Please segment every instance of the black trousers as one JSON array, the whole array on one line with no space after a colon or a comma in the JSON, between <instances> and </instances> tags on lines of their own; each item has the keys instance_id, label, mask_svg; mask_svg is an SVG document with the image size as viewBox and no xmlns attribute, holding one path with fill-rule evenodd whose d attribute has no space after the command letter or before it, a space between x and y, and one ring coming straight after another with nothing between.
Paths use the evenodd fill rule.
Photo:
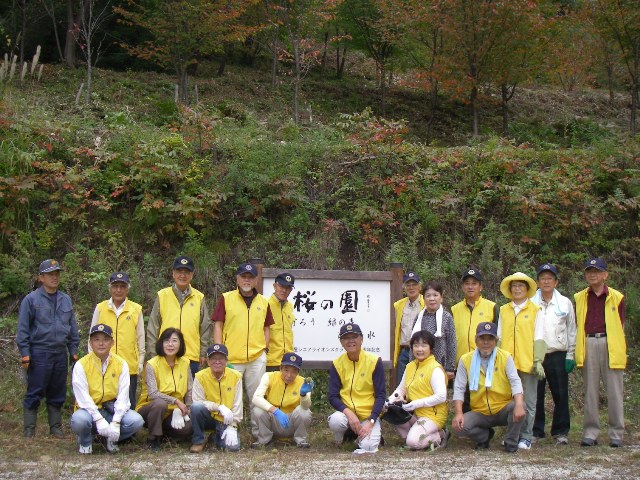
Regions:
<instances>
[{"instance_id":1,"label":"black trousers","mask_svg":"<svg viewBox=\"0 0 640 480\"><path fill-rule=\"evenodd\" d=\"M566 352L562 351L546 353L543 363L546 378L543 380L539 380L537 388L537 399L536 412L533 429L533 436L541 438L545 436L544 430L545 426L545 387L548 382L554 404L551 431L551 436L564 435L568 435L570 428L570 421L568 387L568 375L565 369Z\"/></svg>"}]
</instances>

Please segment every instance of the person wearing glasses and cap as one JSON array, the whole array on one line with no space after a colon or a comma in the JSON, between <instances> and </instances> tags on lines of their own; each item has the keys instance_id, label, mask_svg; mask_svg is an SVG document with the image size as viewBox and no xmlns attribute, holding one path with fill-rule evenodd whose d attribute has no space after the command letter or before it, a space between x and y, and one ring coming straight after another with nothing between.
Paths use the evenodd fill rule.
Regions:
<instances>
[{"instance_id":1,"label":"person wearing glasses and cap","mask_svg":"<svg viewBox=\"0 0 640 480\"><path fill-rule=\"evenodd\" d=\"M538 381L537 401L535 419L533 427L533 440L545 437L545 391L547 382L551 392L554 404L551 434L555 439L557 445L567 445L570 426L569 395L569 375L575 366L574 356L576 340L576 323L573 305L570 299L562 295L556 288L558 284L558 271L555 265L546 263L537 268L537 277L538 289L531 301L540 307L543 318L544 338L547 348L542 365L544 369L546 378Z\"/></svg>"},{"instance_id":2,"label":"person wearing glasses and cap","mask_svg":"<svg viewBox=\"0 0 640 480\"><path fill-rule=\"evenodd\" d=\"M520 434L519 449L527 450L531 448L537 398L537 388L538 380L544 378L544 370L542 364L547 348L543 334L544 321L542 313L537 305L530 300L536 294L537 284L533 279L521 272L517 272L503 279L500 285L500 289L504 296L512 301L500 307L500 316L498 322L498 330L499 346L512 355L521 380L524 396L526 415Z\"/></svg>"},{"instance_id":3,"label":"person wearing glasses and cap","mask_svg":"<svg viewBox=\"0 0 640 480\"><path fill-rule=\"evenodd\" d=\"M128 299L130 284L129 275L124 272L114 272L109 278L109 290L111 297L96 305L92 318L91 327L100 323L111 326L114 341L113 352L127 361L130 375L130 396L131 408L135 409L136 403L136 394L138 382L138 375L142 372L145 355L145 338L144 323L141 305ZM89 341L88 351L91 351L91 346Z\"/></svg>"},{"instance_id":4,"label":"person wearing glasses and cap","mask_svg":"<svg viewBox=\"0 0 640 480\"><path fill-rule=\"evenodd\" d=\"M291 437L299 448L310 448L307 438L307 430L311 423L312 415L310 410L311 404L311 393L315 385L312 379L305 379L299 375L302 365L302 357L292 352L286 352L282 357L279 371L265 373L252 399L254 414L258 428L258 437L256 442L252 444L252 448L260 448L269 444L275 435L278 439Z\"/></svg>"},{"instance_id":5,"label":"person wearing glasses and cap","mask_svg":"<svg viewBox=\"0 0 640 480\"><path fill-rule=\"evenodd\" d=\"M339 333L340 342L345 352L333 361L329 369L329 402L336 411L328 417L329 428L334 434L336 444L341 445L346 439L355 439L358 447L353 453L358 454L374 453L378 451L381 435L380 416L385 405L386 393L385 376L381 358L362 349L363 335L360 326L354 323L349 323L341 326Z\"/></svg>"},{"instance_id":6,"label":"person wearing glasses and cap","mask_svg":"<svg viewBox=\"0 0 640 480\"><path fill-rule=\"evenodd\" d=\"M22 359L22 366L27 376L27 390L23 401L24 415L24 437L31 437L35 435L38 409L42 399L46 397L47 410L50 434L61 439L64 435L62 428L61 408L66 398L67 378L69 361L74 362L78 359L79 336L77 323L72 302L69 296L59 290L61 266L57 260L47 259L40 263L38 277L39 287L24 297L19 307L16 343Z\"/></svg>"},{"instance_id":7,"label":"person wearing glasses and cap","mask_svg":"<svg viewBox=\"0 0 640 480\"><path fill-rule=\"evenodd\" d=\"M146 334L147 349L147 356L153 356L158 337L166 329L172 327L181 331L184 336L186 347L186 356L190 361L190 367L193 376L205 363L206 351L212 337L212 329L204 294L191 286L195 268L193 260L186 256L179 256L174 260L172 273L174 284L170 287L158 291L148 322Z\"/></svg>"},{"instance_id":8,"label":"person wearing glasses and cap","mask_svg":"<svg viewBox=\"0 0 640 480\"><path fill-rule=\"evenodd\" d=\"M295 320L293 308L293 304L287 299L294 288L295 278L291 273L280 273L275 279L273 286L274 292L269 299L269 306L273 316L274 323L270 327L270 335L268 347L267 362L266 371L280 371L280 361L284 353L293 351L294 349L292 324Z\"/></svg>"},{"instance_id":9,"label":"person wearing glasses and cap","mask_svg":"<svg viewBox=\"0 0 640 480\"><path fill-rule=\"evenodd\" d=\"M112 328L104 324L97 324L90 328L89 340L92 350L75 364L72 376L72 385L77 407L71 418L71 430L76 434L80 454L92 454L92 444L94 431L102 439L106 449L111 454L119 451L117 442L129 438L142 428L145 420L135 411L130 409L129 392L129 383L130 379L127 362L116 354L110 353L114 343Z\"/></svg>"},{"instance_id":10,"label":"person wearing glasses and cap","mask_svg":"<svg viewBox=\"0 0 640 480\"><path fill-rule=\"evenodd\" d=\"M242 390L242 376L238 371L227 367L228 350L225 345L216 343L207 348L207 361L208 367L196 374L193 385L191 415L193 430L191 453L201 453L206 446L205 435L205 430L215 430L214 441L218 448L231 451L237 451L241 448L237 428L243 417Z\"/></svg>"},{"instance_id":11,"label":"person wearing glasses and cap","mask_svg":"<svg viewBox=\"0 0 640 480\"><path fill-rule=\"evenodd\" d=\"M409 345L414 325L421 310L425 307L424 298L420 291L422 286L420 277L415 271L407 271L403 276L403 289L406 296L394 303L395 319L394 354L394 367L397 369L396 376L398 384L402 378L407 365L411 359L411 350Z\"/></svg>"},{"instance_id":12,"label":"person wearing glasses and cap","mask_svg":"<svg viewBox=\"0 0 640 480\"><path fill-rule=\"evenodd\" d=\"M625 426L623 404L623 375L627 360L626 344L624 330L626 311L624 297L622 293L605 284L608 277L608 265L602 258L590 258L585 264L584 274L588 287L574 295L576 306L577 332L575 360L578 367L582 369L585 389L583 438L581 445L587 447L596 445L600 429L599 417L600 411L599 392L600 378L604 382L607 396L609 445L614 448L622 447Z\"/></svg>"}]
</instances>

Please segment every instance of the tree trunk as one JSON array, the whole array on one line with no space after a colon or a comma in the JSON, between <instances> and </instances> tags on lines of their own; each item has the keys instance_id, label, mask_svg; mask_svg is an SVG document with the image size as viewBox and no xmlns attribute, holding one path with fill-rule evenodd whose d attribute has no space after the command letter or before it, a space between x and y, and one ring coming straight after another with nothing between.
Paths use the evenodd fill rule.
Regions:
<instances>
[{"instance_id":1,"label":"tree trunk","mask_svg":"<svg viewBox=\"0 0 640 480\"><path fill-rule=\"evenodd\" d=\"M328 31L324 31L324 43L322 56L320 70L321 74L324 74L326 63L328 47L328 43L329 35Z\"/></svg>"},{"instance_id":2,"label":"tree trunk","mask_svg":"<svg viewBox=\"0 0 640 480\"><path fill-rule=\"evenodd\" d=\"M179 78L178 89L178 95L179 103L183 105L188 105L188 72L186 68L182 67L178 73Z\"/></svg>"},{"instance_id":3,"label":"tree trunk","mask_svg":"<svg viewBox=\"0 0 640 480\"><path fill-rule=\"evenodd\" d=\"M632 91L630 125L631 134L635 136L638 130L637 125L637 115L639 96L640 84L639 86L640 80L639 76L640 72L640 37L637 38L633 47L633 51L634 57L633 62L632 87Z\"/></svg>"},{"instance_id":4,"label":"tree trunk","mask_svg":"<svg viewBox=\"0 0 640 480\"><path fill-rule=\"evenodd\" d=\"M22 16L20 40L19 57L19 65L23 65L25 57L25 48L24 48L26 40L26 18L27 14L26 9L27 9L26 0L22 0Z\"/></svg>"},{"instance_id":5,"label":"tree trunk","mask_svg":"<svg viewBox=\"0 0 640 480\"><path fill-rule=\"evenodd\" d=\"M607 80L609 95L609 105L613 107L614 103L614 98L613 79L614 77L613 72L614 68L612 63L608 63L606 67L607 76Z\"/></svg>"},{"instance_id":6,"label":"tree trunk","mask_svg":"<svg viewBox=\"0 0 640 480\"><path fill-rule=\"evenodd\" d=\"M381 115L384 116L386 115L386 73L385 66L383 63L379 65L380 71L380 77L381 99Z\"/></svg>"},{"instance_id":7,"label":"tree trunk","mask_svg":"<svg viewBox=\"0 0 640 480\"><path fill-rule=\"evenodd\" d=\"M299 123L299 87L301 79L301 71L299 51L299 41L296 34L294 38L293 46L294 54L295 71L294 90L294 122L297 126Z\"/></svg>"},{"instance_id":8,"label":"tree trunk","mask_svg":"<svg viewBox=\"0 0 640 480\"><path fill-rule=\"evenodd\" d=\"M433 124L434 123L438 106L438 85L436 80L432 84L432 88L430 94L430 112L429 117L427 121L427 125L426 136L427 143L429 143L431 135Z\"/></svg>"},{"instance_id":9,"label":"tree trunk","mask_svg":"<svg viewBox=\"0 0 640 480\"><path fill-rule=\"evenodd\" d=\"M342 54L342 58L340 62L339 61L339 66L337 72L337 79L341 79L344 73L345 63L346 60L347 44L345 43Z\"/></svg>"},{"instance_id":10,"label":"tree trunk","mask_svg":"<svg viewBox=\"0 0 640 480\"><path fill-rule=\"evenodd\" d=\"M65 40L64 59L66 66L75 69L77 60L76 57L76 42L74 34L74 15L73 8L74 0L67 0L67 7L66 11L67 27Z\"/></svg>"},{"instance_id":11,"label":"tree trunk","mask_svg":"<svg viewBox=\"0 0 640 480\"><path fill-rule=\"evenodd\" d=\"M478 116L477 101L478 91L477 86L474 85L471 90L470 95L470 103L472 118L472 134L474 138L478 136Z\"/></svg>"},{"instance_id":12,"label":"tree trunk","mask_svg":"<svg viewBox=\"0 0 640 480\"><path fill-rule=\"evenodd\" d=\"M273 47L272 63L271 70L271 86L274 87L277 85L278 57L279 43L278 30L276 27L276 32L274 36Z\"/></svg>"}]
</instances>

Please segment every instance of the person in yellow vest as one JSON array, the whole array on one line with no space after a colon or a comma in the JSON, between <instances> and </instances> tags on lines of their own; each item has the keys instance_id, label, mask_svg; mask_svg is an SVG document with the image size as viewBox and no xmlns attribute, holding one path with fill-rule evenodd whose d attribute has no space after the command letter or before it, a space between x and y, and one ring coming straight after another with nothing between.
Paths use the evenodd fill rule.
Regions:
<instances>
[{"instance_id":1,"label":"person in yellow vest","mask_svg":"<svg viewBox=\"0 0 640 480\"><path fill-rule=\"evenodd\" d=\"M171 327L179 329L185 337L186 355L190 362L191 371L193 376L205 364L206 350L211 341L212 335L212 329L204 294L190 285L194 275L194 261L185 255L175 258L172 274L174 282L172 286L158 291L147 325L147 356L152 356L158 336L166 329Z\"/></svg>"},{"instance_id":2,"label":"person in yellow vest","mask_svg":"<svg viewBox=\"0 0 640 480\"><path fill-rule=\"evenodd\" d=\"M525 413L522 384L512 357L508 352L497 347L497 324L488 321L478 324L476 331L476 348L462 356L459 362L454 384L453 402L455 414L452 423L453 430L462 438L469 438L474 441L476 449L487 449L495 433L494 426L506 426L504 437L504 450L509 453L517 452L521 429ZM462 408L467 387L471 393L470 404L472 409L464 414Z\"/></svg>"},{"instance_id":3,"label":"person in yellow vest","mask_svg":"<svg viewBox=\"0 0 640 480\"><path fill-rule=\"evenodd\" d=\"M397 370L396 377L399 382L403 375L407 364L411 359L409 343L414 325L421 310L425 307L423 295L420 292L422 286L420 277L415 271L407 271L403 276L403 289L406 296L394 303L395 319L394 352L394 366Z\"/></svg>"},{"instance_id":4,"label":"person in yellow vest","mask_svg":"<svg viewBox=\"0 0 640 480\"><path fill-rule=\"evenodd\" d=\"M443 368L435 359L432 352L435 341L434 335L428 331L418 331L413 334L410 340L410 344L414 359L408 365L398 386L388 399L389 403L402 402L402 409L413 414L409 421L401 425L397 425L396 429L405 442L408 448L418 450L428 448L432 450L445 447L450 433L444 428L447 420L448 410L446 399L447 393L447 378Z\"/></svg>"},{"instance_id":5,"label":"person in yellow vest","mask_svg":"<svg viewBox=\"0 0 640 480\"><path fill-rule=\"evenodd\" d=\"M208 368L197 373L194 381L193 396L193 404L191 408L193 427L192 445L190 449L191 453L199 453L203 451L206 445L205 436L205 430L214 430L214 441L218 448L231 451L238 451L241 445L238 435L237 428L243 417L242 390L242 376L238 371L227 367L228 351L224 344L212 344L207 351L207 358Z\"/></svg>"},{"instance_id":6,"label":"person in yellow vest","mask_svg":"<svg viewBox=\"0 0 640 480\"><path fill-rule=\"evenodd\" d=\"M339 334L340 343L345 352L333 361L329 369L329 402L336 411L328 417L329 428L333 432L336 444L341 445L345 440L355 439L358 448L352 453L356 454L377 453L381 437L380 417L386 400L385 389L385 376L381 358L362 349L363 335L360 326L354 323L349 323L341 326Z\"/></svg>"},{"instance_id":7,"label":"person in yellow vest","mask_svg":"<svg viewBox=\"0 0 640 480\"><path fill-rule=\"evenodd\" d=\"M214 324L214 342L226 345L229 350L228 360L243 377L244 385L244 390L250 403L266 369L268 346L270 342L270 328L274 323L272 312L267 298L257 292L256 286L258 270L256 266L250 263L243 263L238 268L236 272L237 289L223 293L219 299L212 316ZM252 433L255 438L258 434L257 427L252 414L251 421Z\"/></svg>"},{"instance_id":8,"label":"person in yellow vest","mask_svg":"<svg viewBox=\"0 0 640 480\"><path fill-rule=\"evenodd\" d=\"M521 430L518 448L527 450L531 448L537 398L537 388L538 380L545 378L544 371L542 364L546 353L547 347L544 337L544 317L539 307L530 300L535 294L537 289L537 283L530 277L519 271L503 279L500 285L500 289L504 296L512 301L500 308L500 314L498 322L498 335L500 347L512 355L522 383L526 412L526 417Z\"/></svg>"},{"instance_id":9,"label":"person in yellow vest","mask_svg":"<svg viewBox=\"0 0 640 480\"><path fill-rule=\"evenodd\" d=\"M111 351L114 342L112 328L104 324L98 324L91 327L89 337L92 350L75 364L72 374L72 386L76 403L76 409L71 418L71 430L76 434L80 454L92 454L93 433L98 433L108 453L115 453L119 450L117 442L129 438L142 428L144 421L138 413L130 409L129 390L130 379L127 362Z\"/></svg>"},{"instance_id":10,"label":"person in yellow vest","mask_svg":"<svg viewBox=\"0 0 640 480\"><path fill-rule=\"evenodd\" d=\"M584 276L589 287L575 294L577 330L575 358L578 368L582 368L585 392L583 437L581 445L587 447L596 445L600 429L599 416L600 412L599 397L599 385L602 378L606 389L608 412L608 432L611 448L622 447L625 426L623 404L623 375L627 360L624 326L626 311L624 294L606 285L608 270L607 263L601 258L590 258L585 264Z\"/></svg>"},{"instance_id":11,"label":"person in yellow vest","mask_svg":"<svg viewBox=\"0 0 640 480\"><path fill-rule=\"evenodd\" d=\"M280 364L280 371L265 373L252 399L254 414L258 428L258 434L257 441L252 444L252 448L260 448L269 444L272 440L274 435L278 438L293 438L298 448L309 448L310 444L307 438L307 431L312 419L311 408L311 393L314 387L313 379L308 381L299 375L302 365L302 357L292 352L286 352L282 357Z\"/></svg>"},{"instance_id":12,"label":"person in yellow vest","mask_svg":"<svg viewBox=\"0 0 640 480\"><path fill-rule=\"evenodd\" d=\"M190 419L190 406L192 402L192 378L189 359L185 356L186 344L183 334L177 329L171 327L163 331L156 343L155 348L156 355L147 362L144 368L141 393L138 401L137 410L144 419L149 432L147 439L149 449L155 452L160 451L162 438L166 436L181 440L190 438L192 434L192 427Z\"/></svg>"},{"instance_id":13,"label":"person in yellow vest","mask_svg":"<svg viewBox=\"0 0 640 480\"><path fill-rule=\"evenodd\" d=\"M280 360L285 352L290 352L294 350L292 325L295 320L293 308L293 304L287 300L294 286L295 278L291 273L280 273L275 279L273 286L274 292L269 299L269 306L273 316L274 323L270 327L270 332L268 348L266 371L280 371Z\"/></svg>"},{"instance_id":14,"label":"person in yellow vest","mask_svg":"<svg viewBox=\"0 0 640 480\"><path fill-rule=\"evenodd\" d=\"M479 323L486 322L497 322L499 315L499 307L496 303L484 298L481 294L483 289L482 276L480 269L474 266L470 266L462 272L461 279L464 298L451 308L456 334L456 366L463 354L475 350L475 332ZM470 411L468 390L463 405L463 412Z\"/></svg>"},{"instance_id":15,"label":"person in yellow vest","mask_svg":"<svg viewBox=\"0 0 640 480\"><path fill-rule=\"evenodd\" d=\"M138 382L138 376L142 371L145 355L145 338L144 323L141 305L131 301L127 298L130 286L129 274L123 272L115 272L110 276L109 285L110 299L96 305L92 319L91 326L101 323L110 326L113 332L114 341L113 352L127 361L130 374L130 396L131 408L135 409L136 403L136 394ZM90 341L88 351L91 351Z\"/></svg>"}]
</instances>

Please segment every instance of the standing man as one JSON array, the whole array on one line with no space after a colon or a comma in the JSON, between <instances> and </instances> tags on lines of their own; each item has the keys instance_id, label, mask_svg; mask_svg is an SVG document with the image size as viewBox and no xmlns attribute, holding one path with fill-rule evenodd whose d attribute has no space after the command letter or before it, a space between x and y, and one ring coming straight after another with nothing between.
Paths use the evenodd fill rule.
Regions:
<instances>
[{"instance_id":1,"label":"standing man","mask_svg":"<svg viewBox=\"0 0 640 480\"><path fill-rule=\"evenodd\" d=\"M112 352L120 356L127 362L130 376L130 385L129 389L131 408L135 410L138 375L142 372L145 354L145 337L143 315L141 306L127 298L130 286L129 275L124 272L115 272L110 276L109 287L111 298L100 303L96 306L92 318L91 327L100 323L109 326L112 330L114 343ZM91 352L91 342L89 342L88 351Z\"/></svg>"},{"instance_id":2,"label":"standing man","mask_svg":"<svg viewBox=\"0 0 640 480\"><path fill-rule=\"evenodd\" d=\"M279 371L265 373L252 399L254 414L258 427L258 438L251 448L260 448L270 443L274 435L278 438L293 438L298 448L310 448L307 438L307 430L311 423L312 415L310 410L311 404L311 393L314 387L313 380L307 381L299 374L302 364L302 358L293 352L286 352L282 357Z\"/></svg>"},{"instance_id":3,"label":"standing man","mask_svg":"<svg viewBox=\"0 0 640 480\"><path fill-rule=\"evenodd\" d=\"M292 352L294 349L292 325L295 320L293 308L293 304L287 300L294 286L295 278L291 273L281 273L276 277L273 285L274 291L273 295L269 299L269 306L273 316L274 322L270 327L270 332L267 359L267 371L280 371L280 359L287 352Z\"/></svg>"},{"instance_id":4,"label":"standing man","mask_svg":"<svg viewBox=\"0 0 640 480\"><path fill-rule=\"evenodd\" d=\"M114 344L112 328L104 324L97 324L90 328L89 342L92 350L75 364L72 375L72 384L77 408L71 418L71 430L76 433L80 454L92 454L93 431L104 438L105 449L110 453L118 452L117 442L133 436L144 424L143 418L135 411L130 409L129 394L129 374L127 362L117 355L111 353Z\"/></svg>"},{"instance_id":5,"label":"standing man","mask_svg":"<svg viewBox=\"0 0 640 480\"><path fill-rule=\"evenodd\" d=\"M574 356L576 340L576 323L574 309L571 300L560 294L556 288L558 284L558 270L554 265L547 263L537 268L537 277L538 289L532 301L540 307L543 318L543 336L547 349L542 365L544 369L546 379L538 380L536 413L533 429L533 439L545 437L545 389L547 381L555 404L551 429L551 434L556 440L557 445L568 445L568 435L570 428L569 396L568 392L569 384L568 378L575 365Z\"/></svg>"},{"instance_id":6,"label":"standing man","mask_svg":"<svg viewBox=\"0 0 640 480\"><path fill-rule=\"evenodd\" d=\"M395 318L394 357L394 367L397 368L396 375L397 382L398 384L401 380L407 365L411 358L411 351L409 345L412 334L413 327L420 312L425 306L423 295L420 293L422 286L420 277L415 271L407 271L403 276L403 289L406 296L394 303Z\"/></svg>"},{"instance_id":7,"label":"standing man","mask_svg":"<svg viewBox=\"0 0 640 480\"><path fill-rule=\"evenodd\" d=\"M333 433L337 444L342 444L346 437L355 438L358 447L353 453L360 454L377 452L381 437L380 417L386 398L384 371L381 358L362 349L363 335L359 325L352 323L341 326L339 334L340 343L346 352L332 362L329 371L329 402L336 411L328 417L329 428Z\"/></svg>"},{"instance_id":8,"label":"standing man","mask_svg":"<svg viewBox=\"0 0 640 480\"><path fill-rule=\"evenodd\" d=\"M193 260L186 256L180 256L174 260L172 275L174 282L173 286L158 291L151 313L147 327L147 352L151 357L154 353L157 339L164 330L170 327L179 329L184 336L186 348L186 357L190 360L192 376L206 363L206 350L211 341L211 325L204 294L191 286L195 268Z\"/></svg>"},{"instance_id":9,"label":"standing man","mask_svg":"<svg viewBox=\"0 0 640 480\"><path fill-rule=\"evenodd\" d=\"M69 360L77 362L79 341L78 327L70 297L59 290L61 266L57 260L47 259L40 263L38 279L41 286L24 297L20 305L19 310L16 341L22 360L22 366L27 374L27 390L23 401L24 415L24 437L34 437L38 410L41 400L46 397L48 419L50 434L58 438L62 438L61 408L65 401Z\"/></svg>"},{"instance_id":10,"label":"standing man","mask_svg":"<svg viewBox=\"0 0 640 480\"><path fill-rule=\"evenodd\" d=\"M455 379L453 400L455 413L452 423L453 429L462 437L468 437L476 443L476 449L487 449L495 432L493 426L507 426L504 438L504 448L507 453L517 453L520 432L525 414L522 384L512 357L508 352L497 347L497 325L492 322L479 323L476 332L476 347L473 351L465 353L459 362ZM471 392L471 410L463 414L462 408L466 388Z\"/></svg>"},{"instance_id":11,"label":"standing man","mask_svg":"<svg viewBox=\"0 0 640 480\"><path fill-rule=\"evenodd\" d=\"M610 447L622 447L624 431L623 390L623 374L627 361L624 325L626 312L623 294L605 284L608 277L607 263L599 258L592 258L585 263L585 277L588 287L574 295L576 303L577 332L576 349L576 362L578 367L583 369L585 393L584 410L584 422L582 446L595 446L600 431L599 418L599 386L601 377L605 386L607 398Z\"/></svg>"},{"instance_id":12,"label":"standing man","mask_svg":"<svg viewBox=\"0 0 640 480\"><path fill-rule=\"evenodd\" d=\"M226 345L229 350L228 360L243 377L245 391L250 402L266 370L266 357L270 340L270 327L274 322L268 300L256 290L257 278L257 267L250 263L243 263L238 268L236 272L237 289L223 293L216 306L211 319L214 323L214 342ZM252 434L257 437L258 433L255 421L251 414Z\"/></svg>"}]
</instances>

